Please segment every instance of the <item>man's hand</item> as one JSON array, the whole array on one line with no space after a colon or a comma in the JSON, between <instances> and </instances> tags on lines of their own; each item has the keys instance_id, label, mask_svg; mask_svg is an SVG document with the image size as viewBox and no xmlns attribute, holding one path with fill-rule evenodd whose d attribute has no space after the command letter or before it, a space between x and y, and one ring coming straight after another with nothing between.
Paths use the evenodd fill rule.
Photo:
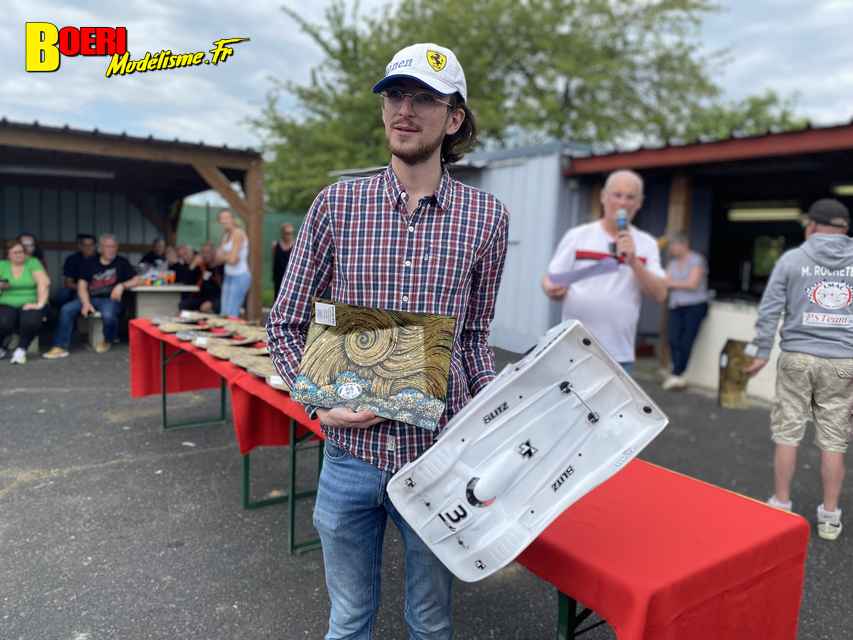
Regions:
<instances>
[{"instance_id":1,"label":"man's hand","mask_svg":"<svg viewBox=\"0 0 853 640\"><path fill-rule=\"evenodd\" d=\"M562 300L565 296L568 290L567 288L555 284L545 275L542 280L541 285L546 296L551 299L557 301Z\"/></svg>"},{"instance_id":2,"label":"man's hand","mask_svg":"<svg viewBox=\"0 0 853 640\"><path fill-rule=\"evenodd\" d=\"M620 231L617 235L616 247L617 255L622 258L627 265L632 265L636 256L636 247L632 236L629 231Z\"/></svg>"},{"instance_id":3,"label":"man's hand","mask_svg":"<svg viewBox=\"0 0 853 640\"><path fill-rule=\"evenodd\" d=\"M768 360L763 358L755 357L752 361L748 366L744 368L744 372L751 377L756 375L767 364Z\"/></svg>"},{"instance_id":4,"label":"man's hand","mask_svg":"<svg viewBox=\"0 0 853 640\"><path fill-rule=\"evenodd\" d=\"M349 408L345 407L337 407L330 409L317 409L317 415L321 423L328 426L350 428L367 428L384 421L386 418L378 417L373 413L367 410L356 412Z\"/></svg>"},{"instance_id":5,"label":"man's hand","mask_svg":"<svg viewBox=\"0 0 853 640\"><path fill-rule=\"evenodd\" d=\"M94 314L96 311L92 304L87 302L81 305L80 315L87 318L90 314Z\"/></svg>"},{"instance_id":6,"label":"man's hand","mask_svg":"<svg viewBox=\"0 0 853 640\"><path fill-rule=\"evenodd\" d=\"M22 306L22 310L39 310L43 309L43 305L40 305L36 303L27 303Z\"/></svg>"},{"instance_id":7,"label":"man's hand","mask_svg":"<svg viewBox=\"0 0 853 640\"><path fill-rule=\"evenodd\" d=\"M125 289L123 284L118 284L111 290L110 297L113 301L120 302Z\"/></svg>"}]
</instances>

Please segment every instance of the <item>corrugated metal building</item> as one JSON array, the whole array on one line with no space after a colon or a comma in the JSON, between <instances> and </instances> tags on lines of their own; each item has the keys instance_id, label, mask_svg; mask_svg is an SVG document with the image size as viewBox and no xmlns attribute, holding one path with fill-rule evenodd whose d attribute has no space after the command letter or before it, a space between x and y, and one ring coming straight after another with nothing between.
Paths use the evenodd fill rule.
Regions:
<instances>
[{"instance_id":1,"label":"corrugated metal building","mask_svg":"<svg viewBox=\"0 0 853 640\"><path fill-rule=\"evenodd\" d=\"M53 291L62 286L62 266L66 257L76 250L72 248L78 233L90 233L97 236L102 233L114 233L123 246L119 251L134 264L142 257L143 251L162 231L149 221L121 192L99 190L96 185L97 180L92 179L89 188L80 190L39 187L23 187L18 185L0 183L0 238L13 238L24 231L34 234L43 248Z\"/></svg>"},{"instance_id":2,"label":"corrugated metal building","mask_svg":"<svg viewBox=\"0 0 853 640\"><path fill-rule=\"evenodd\" d=\"M491 343L500 348L515 352L525 352L551 326L559 321L559 305L548 300L541 291L538 283L547 266L557 242L568 229L586 219L584 214L589 208L590 191L577 188L577 181L566 180L563 174L568 153L584 152L583 148L554 143L506 150L470 154L451 168L453 175L465 183L496 195L510 211L509 240L506 262L492 329Z\"/></svg>"}]
</instances>

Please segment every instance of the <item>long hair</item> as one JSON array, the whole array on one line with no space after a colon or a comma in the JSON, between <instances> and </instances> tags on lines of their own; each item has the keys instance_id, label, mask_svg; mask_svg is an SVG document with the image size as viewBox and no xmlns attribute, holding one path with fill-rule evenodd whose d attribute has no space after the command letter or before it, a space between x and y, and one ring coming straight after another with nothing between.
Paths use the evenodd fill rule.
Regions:
<instances>
[{"instance_id":1,"label":"long hair","mask_svg":"<svg viewBox=\"0 0 853 640\"><path fill-rule=\"evenodd\" d=\"M477 125L473 114L466 104L459 99L455 94L452 99L455 108L460 108L464 111L465 117L458 131L452 134L445 136L441 146L441 158L442 164L446 164L455 162L459 160L469 151L473 148L477 141Z\"/></svg>"}]
</instances>

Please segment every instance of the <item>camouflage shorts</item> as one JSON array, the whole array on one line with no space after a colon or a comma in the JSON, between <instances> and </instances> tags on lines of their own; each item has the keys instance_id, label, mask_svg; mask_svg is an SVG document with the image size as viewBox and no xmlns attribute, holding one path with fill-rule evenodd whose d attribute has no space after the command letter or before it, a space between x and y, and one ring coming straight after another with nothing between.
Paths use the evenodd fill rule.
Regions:
<instances>
[{"instance_id":1,"label":"camouflage shorts","mask_svg":"<svg viewBox=\"0 0 853 640\"><path fill-rule=\"evenodd\" d=\"M772 440L778 444L797 445L803 439L807 420L813 420L816 432L815 443L821 450L833 452L846 452L851 430L850 422L851 404L853 400L853 358L822 358L803 353L781 352L778 362L775 399L771 415L771 428Z\"/></svg>"}]
</instances>

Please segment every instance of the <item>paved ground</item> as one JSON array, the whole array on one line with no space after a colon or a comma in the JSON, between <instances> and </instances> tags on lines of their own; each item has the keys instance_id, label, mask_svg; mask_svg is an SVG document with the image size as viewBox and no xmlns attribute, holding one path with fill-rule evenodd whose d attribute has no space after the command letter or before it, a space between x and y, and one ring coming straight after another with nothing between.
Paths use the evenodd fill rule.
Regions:
<instances>
[{"instance_id":1,"label":"paved ground","mask_svg":"<svg viewBox=\"0 0 853 640\"><path fill-rule=\"evenodd\" d=\"M322 638L328 609L319 552L293 557L287 555L284 504L250 512L240 508L240 458L229 426L161 434L158 397L132 401L128 395L126 347L119 347L103 357L81 349L63 361L33 360L23 368L0 362L0 636L4 640L123 640L162 639L201 640ZM660 392L650 374L637 374L673 423L644 453L643 458L763 500L769 490L771 473L766 408L736 412L719 409L711 397ZM455 594L456 637L462 640L554 638L556 599L554 590L516 565L499 574L477 585L458 584ZM834 544L812 537L799 636L805 640L853 638L853 517L847 516L849 530ZM384 573L383 604L377 637L386 640L403 639L401 564L397 531L389 526ZM819 488L817 452L811 445L803 449L794 497L796 509L812 521ZM256 496L276 490L286 474L284 451L270 448L255 456ZM199 417L215 405L211 393L182 394L173 405L180 414ZM853 481L847 479L842 507L853 514ZM584 637L590 640L615 637L604 626ZM303 530L310 525L310 503L299 509ZM307 484L313 470L307 463L299 476Z\"/></svg>"}]
</instances>

